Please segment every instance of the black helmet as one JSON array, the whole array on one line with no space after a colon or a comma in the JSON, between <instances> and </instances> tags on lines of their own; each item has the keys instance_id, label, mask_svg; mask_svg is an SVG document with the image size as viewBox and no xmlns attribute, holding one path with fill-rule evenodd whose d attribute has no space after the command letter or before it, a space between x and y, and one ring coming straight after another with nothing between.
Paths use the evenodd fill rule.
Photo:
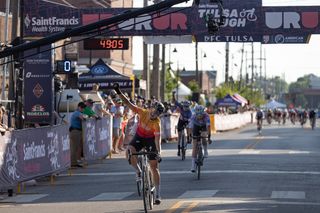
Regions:
<instances>
[{"instance_id":1,"label":"black helmet","mask_svg":"<svg viewBox=\"0 0 320 213\"><path fill-rule=\"evenodd\" d=\"M152 106L156 111L158 115L160 115L164 112L165 108L163 104L161 102L155 101Z\"/></svg>"}]
</instances>

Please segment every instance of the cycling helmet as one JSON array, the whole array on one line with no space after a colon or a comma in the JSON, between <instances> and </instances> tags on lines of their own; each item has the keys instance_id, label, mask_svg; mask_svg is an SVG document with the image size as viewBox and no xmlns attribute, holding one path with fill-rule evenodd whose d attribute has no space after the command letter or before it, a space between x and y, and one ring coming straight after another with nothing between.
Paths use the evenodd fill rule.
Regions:
<instances>
[{"instance_id":1,"label":"cycling helmet","mask_svg":"<svg viewBox=\"0 0 320 213\"><path fill-rule=\"evenodd\" d=\"M163 104L157 101L155 101L152 105L153 109L154 108L158 115L160 115L164 112L165 108Z\"/></svg>"},{"instance_id":2,"label":"cycling helmet","mask_svg":"<svg viewBox=\"0 0 320 213\"><path fill-rule=\"evenodd\" d=\"M197 105L194 110L195 114L197 115L201 115L205 113L205 107L201 105Z\"/></svg>"},{"instance_id":3,"label":"cycling helmet","mask_svg":"<svg viewBox=\"0 0 320 213\"><path fill-rule=\"evenodd\" d=\"M189 101L184 101L183 103L182 101L182 106L186 108L189 108L191 104Z\"/></svg>"}]
</instances>

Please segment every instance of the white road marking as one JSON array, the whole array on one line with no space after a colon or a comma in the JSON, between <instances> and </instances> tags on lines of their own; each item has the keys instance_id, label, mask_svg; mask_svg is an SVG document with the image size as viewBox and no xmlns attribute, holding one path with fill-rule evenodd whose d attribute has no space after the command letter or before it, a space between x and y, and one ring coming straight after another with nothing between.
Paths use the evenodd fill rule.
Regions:
<instances>
[{"instance_id":1,"label":"white road marking","mask_svg":"<svg viewBox=\"0 0 320 213\"><path fill-rule=\"evenodd\" d=\"M110 200L108 201L113 200L121 200L135 193L133 192L111 192L109 193L102 193L92 198L88 199L90 201L105 201Z\"/></svg>"},{"instance_id":2,"label":"white road marking","mask_svg":"<svg viewBox=\"0 0 320 213\"><path fill-rule=\"evenodd\" d=\"M265 200L249 199L237 200L233 198L234 199L225 199L213 198L215 199L211 199L205 200L206 199L196 200L186 200L182 201L185 203L189 203L196 202L203 203L222 204L240 204L244 203L247 204L251 203L258 204L263 204L282 205L295 205L314 206L320 206L320 203L318 202L301 202L285 201L281 201Z\"/></svg>"},{"instance_id":3,"label":"white road marking","mask_svg":"<svg viewBox=\"0 0 320 213\"><path fill-rule=\"evenodd\" d=\"M219 190L196 190L194 191L186 191L186 192L177 198L181 199L185 199L200 198L209 198L214 196L218 191Z\"/></svg>"},{"instance_id":4,"label":"white road marking","mask_svg":"<svg viewBox=\"0 0 320 213\"><path fill-rule=\"evenodd\" d=\"M286 174L303 175L320 175L320 171L283 171L263 170L204 170L200 172L202 172L208 174L283 174L288 175ZM72 176L116 176L133 175L134 177L135 172L110 172L108 173L73 173ZM161 174L167 174L171 175L178 174L190 174L192 173L188 170L183 170L179 171L176 170L172 171L161 171ZM71 176L68 174L61 174L58 176Z\"/></svg>"},{"instance_id":5,"label":"white road marking","mask_svg":"<svg viewBox=\"0 0 320 213\"><path fill-rule=\"evenodd\" d=\"M308 151L289 151L289 154L310 154L310 152Z\"/></svg>"},{"instance_id":6,"label":"white road marking","mask_svg":"<svg viewBox=\"0 0 320 213\"><path fill-rule=\"evenodd\" d=\"M240 154L260 154L261 151L253 150L243 150L238 153Z\"/></svg>"},{"instance_id":7,"label":"white road marking","mask_svg":"<svg viewBox=\"0 0 320 213\"><path fill-rule=\"evenodd\" d=\"M34 201L42 198L48 196L48 194L21 194L23 195L19 195L11 197L5 198L7 199L0 200L0 203L5 202L5 203L9 202L20 203L25 203L32 202Z\"/></svg>"},{"instance_id":8,"label":"white road marking","mask_svg":"<svg viewBox=\"0 0 320 213\"><path fill-rule=\"evenodd\" d=\"M305 196L305 192L301 191L272 191L271 198L276 199L303 199L307 198Z\"/></svg>"}]
</instances>

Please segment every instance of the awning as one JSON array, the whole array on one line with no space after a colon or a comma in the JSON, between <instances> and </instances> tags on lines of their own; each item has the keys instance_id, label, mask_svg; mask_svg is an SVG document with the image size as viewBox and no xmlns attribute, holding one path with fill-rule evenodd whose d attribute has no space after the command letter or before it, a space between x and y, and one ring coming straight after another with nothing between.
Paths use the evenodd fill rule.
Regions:
<instances>
[{"instance_id":1,"label":"awning","mask_svg":"<svg viewBox=\"0 0 320 213\"><path fill-rule=\"evenodd\" d=\"M229 107L233 106L234 107L241 105L241 102L239 101L229 94L227 94L224 98L220 99L217 100L215 104L216 106L221 107Z\"/></svg>"},{"instance_id":2,"label":"awning","mask_svg":"<svg viewBox=\"0 0 320 213\"><path fill-rule=\"evenodd\" d=\"M130 77L119 73L113 69L108 65L101 59L99 59L90 69L89 73L84 73L79 76L79 85L78 83L79 90L92 90L92 86L97 83L100 85L100 89L113 89L113 85L114 83L118 83L121 89L131 89L132 87L132 82L133 82ZM135 88L139 88L139 79L135 79Z\"/></svg>"}]
</instances>

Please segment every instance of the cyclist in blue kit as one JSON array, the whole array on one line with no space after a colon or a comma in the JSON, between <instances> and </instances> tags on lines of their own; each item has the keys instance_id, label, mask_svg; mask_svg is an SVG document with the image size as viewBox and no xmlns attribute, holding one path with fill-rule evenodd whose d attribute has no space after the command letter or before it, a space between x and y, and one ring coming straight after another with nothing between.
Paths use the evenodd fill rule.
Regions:
<instances>
[{"instance_id":1,"label":"cyclist in blue kit","mask_svg":"<svg viewBox=\"0 0 320 213\"><path fill-rule=\"evenodd\" d=\"M192 133L193 140L192 151L192 159L191 172L195 172L196 167L195 163L196 159L196 157L197 138L201 136L201 132L207 132L207 134L208 140L207 140L203 143L204 155L205 158L208 157L208 153L207 144L211 144L212 143L211 139L210 124L210 118L207 112L205 112L205 107L201 105L197 105L194 110L194 113L191 118L188 127Z\"/></svg>"},{"instance_id":2,"label":"cyclist in blue kit","mask_svg":"<svg viewBox=\"0 0 320 213\"><path fill-rule=\"evenodd\" d=\"M186 128L192 116L192 111L191 113L190 105L191 105L189 101L184 101L180 103L173 98L173 102L174 101L178 111L180 114L179 120L177 125L178 135L178 150L177 155L180 156L181 144L182 131ZM188 138L187 140L189 143L189 130L187 134Z\"/></svg>"}]
</instances>

